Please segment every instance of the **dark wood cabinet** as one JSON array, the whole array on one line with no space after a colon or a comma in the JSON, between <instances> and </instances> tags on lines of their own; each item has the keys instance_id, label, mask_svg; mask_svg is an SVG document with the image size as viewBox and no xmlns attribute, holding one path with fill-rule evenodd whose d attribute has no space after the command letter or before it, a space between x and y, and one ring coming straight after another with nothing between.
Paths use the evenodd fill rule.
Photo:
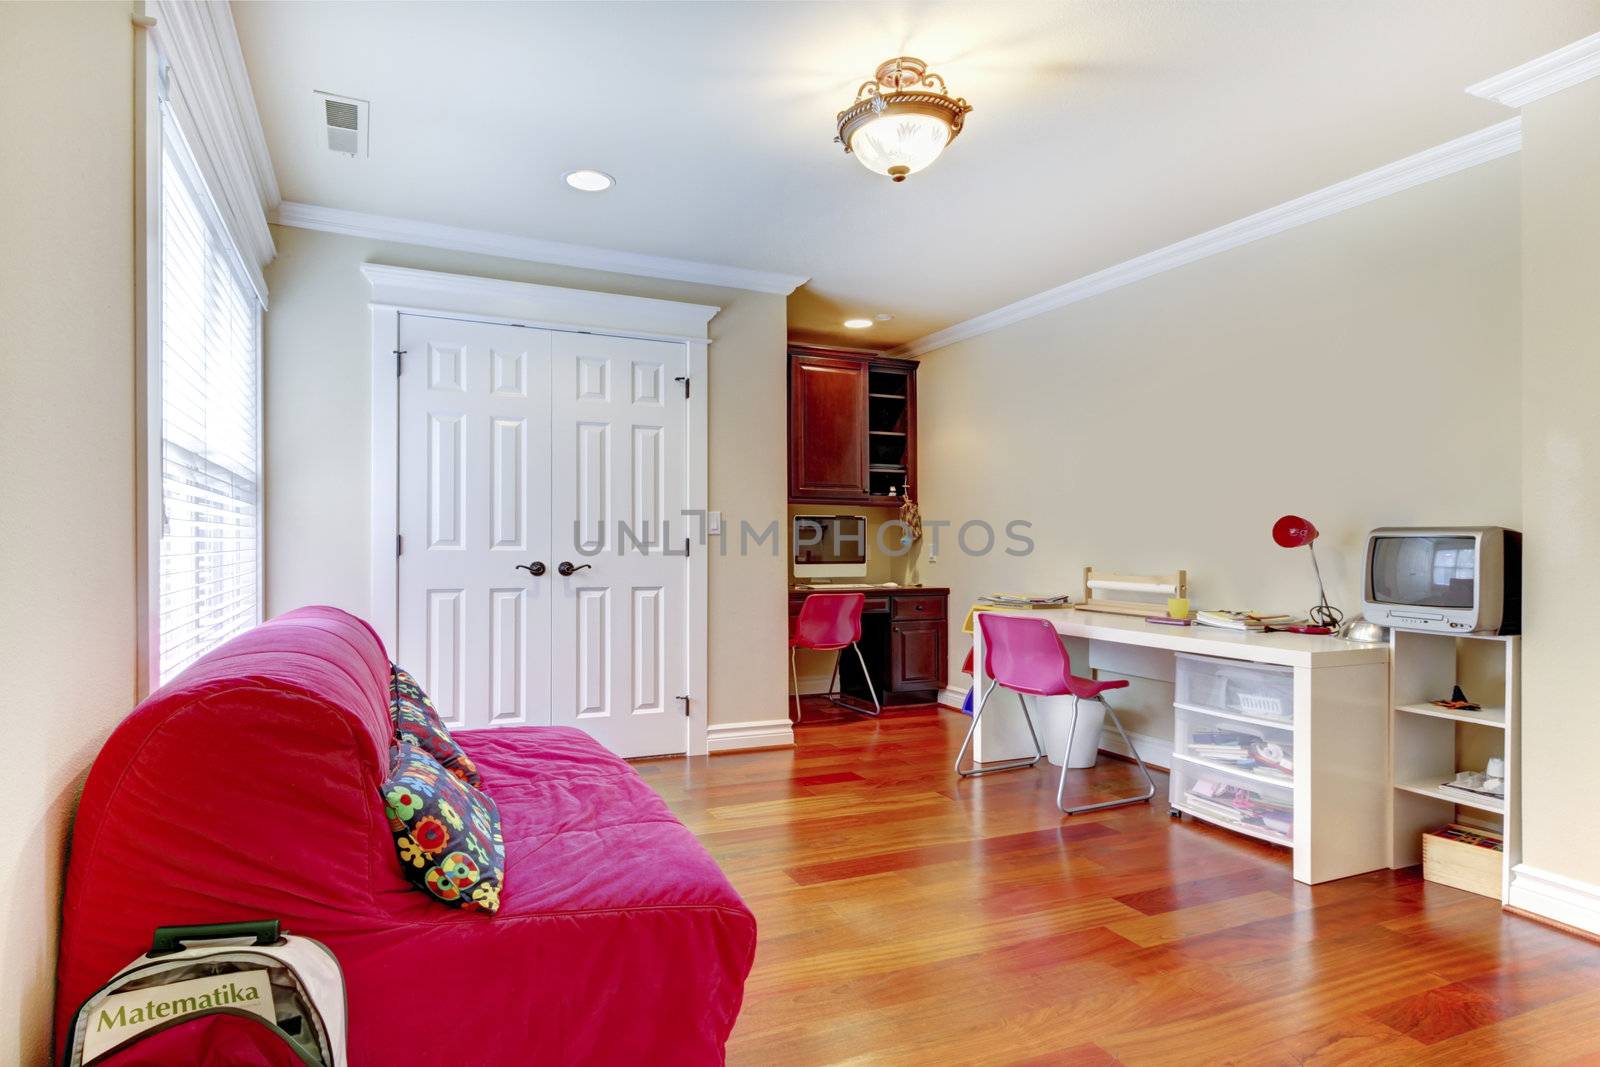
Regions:
<instances>
[{"instance_id":1,"label":"dark wood cabinet","mask_svg":"<svg viewBox=\"0 0 1600 1067\"><path fill-rule=\"evenodd\" d=\"M946 649L945 620L933 621L896 621L891 626L891 672L889 689L894 692L938 690L943 688L946 669Z\"/></svg>"},{"instance_id":2,"label":"dark wood cabinet","mask_svg":"<svg viewBox=\"0 0 1600 1067\"><path fill-rule=\"evenodd\" d=\"M864 607L860 645L873 685L885 707L934 703L947 681L948 590L943 588L909 587L868 591ZM857 658L847 653L840 661L839 691L851 702L871 703ZM809 592L790 590L789 614L792 622Z\"/></svg>"},{"instance_id":3,"label":"dark wood cabinet","mask_svg":"<svg viewBox=\"0 0 1600 1067\"><path fill-rule=\"evenodd\" d=\"M794 346L789 353L789 500L794 503L830 503L898 507L907 486L915 486L916 468L915 362L839 350Z\"/></svg>"},{"instance_id":4,"label":"dark wood cabinet","mask_svg":"<svg viewBox=\"0 0 1600 1067\"><path fill-rule=\"evenodd\" d=\"M860 361L808 355L791 356L789 386L790 465L789 466L790 500L827 501L867 495L868 451L866 434L868 377L865 363Z\"/></svg>"}]
</instances>

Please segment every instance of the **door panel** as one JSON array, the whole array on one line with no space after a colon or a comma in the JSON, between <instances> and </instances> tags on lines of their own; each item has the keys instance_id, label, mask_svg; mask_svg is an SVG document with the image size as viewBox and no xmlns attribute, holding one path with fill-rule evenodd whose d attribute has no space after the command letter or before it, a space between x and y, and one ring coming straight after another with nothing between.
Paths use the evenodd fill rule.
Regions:
<instances>
[{"instance_id":1,"label":"door panel","mask_svg":"<svg viewBox=\"0 0 1600 1067\"><path fill-rule=\"evenodd\" d=\"M525 724L531 722L527 688L529 650L526 636L529 626L529 591L525 588L499 588L489 590L490 611L489 664L491 683L489 722L494 725Z\"/></svg>"},{"instance_id":2,"label":"door panel","mask_svg":"<svg viewBox=\"0 0 1600 1067\"><path fill-rule=\"evenodd\" d=\"M672 379L687 375L687 348L683 344L584 334L557 333L553 339L552 490L555 560L587 567L566 578L554 574L553 721L582 727L622 756L686 752L687 722L676 696L687 692L687 570L682 553L691 528L682 513L687 504L687 405Z\"/></svg>"},{"instance_id":3,"label":"door panel","mask_svg":"<svg viewBox=\"0 0 1600 1067\"><path fill-rule=\"evenodd\" d=\"M399 385L399 527L403 548L397 561L398 662L415 673L449 725L469 727L548 722L551 577L534 578L516 565L550 560L549 502L550 338L548 331L402 315L400 333L403 362Z\"/></svg>"}]
</instances>

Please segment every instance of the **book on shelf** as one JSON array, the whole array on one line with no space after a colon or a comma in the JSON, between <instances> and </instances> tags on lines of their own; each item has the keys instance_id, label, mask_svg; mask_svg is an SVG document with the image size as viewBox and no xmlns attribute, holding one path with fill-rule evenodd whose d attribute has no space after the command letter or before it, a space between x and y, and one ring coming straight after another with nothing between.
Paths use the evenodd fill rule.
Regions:
<instances>
[{"instance_id":1,"label":"book on shelf","mask_svg":"<svg viewBox=\"0 0 1600 1067\"><path fill-rule=\"evenodd\" d=\"M1242 631L1259 631L1271 626L1282 626L1296 622L1296 617L1292 615L1216 609L1196 611L1194 620L1197 624Z\"/></svg>"},{"instance_id":2,"label":"book on shelf","mask_svg":"<svg viewBox=\"0 0 1600 1067\"><path fill-rule=\"evenodd\" d=\"M1217 763L1236 766L1291 781L1293 772L1292 753L1281 746L1249 732L1216 729L1192 731L1188 750L1191 755Z\"/></svg>"},{"instance_id":3,"label":"book on shelf","mask_svg":"<svg viewBox=\"0 0 1600 1067\"><path fill-rule=\"evenodd\" d=\"M1428 835L1448 840L1456 841L1493 851L1503 851L1504 847L1503 835L1493 831L1483 830L1458 824L1450 824L1444 827L1427 832Z\"/></svg>"}]
</instances>

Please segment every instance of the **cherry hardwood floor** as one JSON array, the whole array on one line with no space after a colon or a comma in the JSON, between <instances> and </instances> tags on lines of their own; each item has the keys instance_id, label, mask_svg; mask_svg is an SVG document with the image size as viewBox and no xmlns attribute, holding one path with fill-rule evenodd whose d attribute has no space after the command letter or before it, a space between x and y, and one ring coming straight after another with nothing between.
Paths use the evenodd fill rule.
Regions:
<instances>
[{"instance_id":1,"label":"cherry hardwood floor","mask_svg":"<svg viewBox=\"0 0 1600 1067\"><path fill-rule=\"evenodd\" d=\"M1286 852L1167 813L1164 775L1152 804L1064 818L1053 808L1054 767L958 782L950 768L967 719L947 710L892 711L877 721L841 716L811 701L794 748L636 765L712 852L758 916L760 946L728 1057L734 1067L948 1065L1435 1064L1600 1065L1600 945L1503 913L1495 901L1422 881L1416 872L1379 872L1310 888L1292 881ZM1098 769L1072 773L1069 799L1134 789L1134 767L1103 757Z\"/></svg>"}]
</instances>

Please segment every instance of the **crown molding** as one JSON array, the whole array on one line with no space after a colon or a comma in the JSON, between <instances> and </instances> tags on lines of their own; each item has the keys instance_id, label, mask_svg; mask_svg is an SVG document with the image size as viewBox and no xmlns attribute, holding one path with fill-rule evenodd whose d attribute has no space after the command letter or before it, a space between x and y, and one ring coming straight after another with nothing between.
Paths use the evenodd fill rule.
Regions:
<instances>
[{"instance_id":1,"label":"crown molding","mask_svg":"<svg viewBox=\"0 0 1600 1067\"><path fill-rule=\"evenodd\" d=\"M1596 76L1600 74L1600 33L1596 33L1498 75L1486 79L1467 88L1468 94L1516 108Z\"/></svg>"},{"instance_id":2,"label":"crown molding","mask_svg":"<svg viewBox=\"0 0 1600 1067\"><path fill-rule=\"evenodd\" d=\"M273 212L272 221L280 225L439 249L482 254L501 258L784 295L788 295L809 279L805 276L768 272L689 260L638 254L514 235L285 201Z\"/></svg>"},{"instance_id":3,"label":"crown molding","mask_svg":"<svg viewBox=\"0 0 1600 1067\"><path fill-rule=\"evenodd\" d=\"M1519 151L1521 146L1521 119L1516 117L1238 220L1134 258L924 336L890 351L891 356L915 357L1133 283L1152 276Z\"/></svg>"}]
</instances>

